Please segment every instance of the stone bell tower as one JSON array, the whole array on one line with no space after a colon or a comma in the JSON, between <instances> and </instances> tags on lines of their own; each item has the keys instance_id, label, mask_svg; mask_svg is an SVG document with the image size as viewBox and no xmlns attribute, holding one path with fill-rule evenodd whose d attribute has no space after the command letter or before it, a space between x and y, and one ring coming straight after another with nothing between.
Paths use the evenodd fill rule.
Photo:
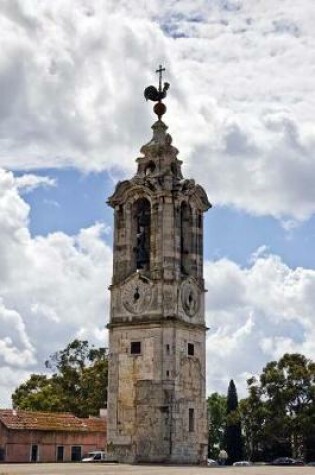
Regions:
<instances>
[{"instance_id":1,"label":"stone bell tower","mask_svg":"<svg viewBox=\"0 0 315 475\"><path fill-rule=\"evenodd\" d=\"M170 84L164 83L163 90L161 76L163 70L159 67L159 88L150 85L145 91L145 98L155 102L154 111L159 118L153 125L153 138L141 148L142 156L137 159L137 172L133 178L118 183L108 203L114 210L114 255L109 331L108 442L108 453L112 458L121 462L142 462L203 463L207 456L207 425L205 383L205 325L203 263L203 214L211 206L204 190L191 179L184 179L181 170L181 162L177 157L178 151L172 144L172 138L167 132L167 127L161 118L167 110L162 101Z\"/></svg>"}]
</instances>

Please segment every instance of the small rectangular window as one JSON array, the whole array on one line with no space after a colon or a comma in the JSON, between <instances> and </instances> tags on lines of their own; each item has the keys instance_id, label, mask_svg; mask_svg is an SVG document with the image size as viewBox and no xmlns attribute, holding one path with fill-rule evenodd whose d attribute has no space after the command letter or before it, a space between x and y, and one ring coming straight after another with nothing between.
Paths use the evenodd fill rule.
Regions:
<instances>
[{"instance_id":1,"label":"small rectangular window","mask_svg":"<svg viewBox=\"0 0 315 475\"><path fill-rule=\"evenodd\" d=\"M189 408L189 432L194 432L195 428L194 429L195 423L195 419L194 410L193 408Z\"/></svg>"},{"instance_id":2,"label":"small rectangular window","mask_svg":"<svg viewBox=\"0 0 315 475\"><path fill-rule=\"evenodd\" d=\"M133 341L135 342L131 342L130 351L131 354L137 355L141 354L141 342L139 341Z\"/></svg>"},{"instance_id":3,"label":"small rectangular window","mask_svg":"<svg viewBox=\"0 0 315 475\"><path fill-rule=\"evenodd\" d=\"M190 356L194 356L194 344L190 343L188 343L188 355Z\"/></svg>"},{"instance_id":4,"label":"small rectangular window","mask_svg":"<svg viewBox=\"0 0 315 475\"><path fill-rule=\"evenodd\" d=\"M169 375L169 370L167 370L166 372L166 376L168 379Z\"/></svg>"},{"instance_id":5,"label":"small rectangular window","mask_svg":"<svg viewBox=\"0 0 315 475\"><path fill-rule=\"evenodd\" d=\"M170 353L170 345L168 344L166 344L166 354L169 355Z\"/></svg>"}]
</instances>

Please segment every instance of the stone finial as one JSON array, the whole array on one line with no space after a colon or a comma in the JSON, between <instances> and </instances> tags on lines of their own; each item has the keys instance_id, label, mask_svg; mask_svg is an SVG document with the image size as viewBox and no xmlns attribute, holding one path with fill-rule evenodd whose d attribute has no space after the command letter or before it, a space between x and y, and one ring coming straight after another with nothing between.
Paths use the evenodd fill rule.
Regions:
<instances>
[{"instance_id":1,"label":"stone finial","mask_svg":"<svg viewBox=\"0 0 315 475\"><path fill-rule=\"evenodd\" d=\"M159 120L152 125L153 135L151 140L146 144L142 146L140 151L145 155L145 157L155 158L168 155L167 156L171 159L175 160L178 153L177 147L176 149L172 144L172 139L171 135L167 131L168 127L163 121Z\"/></svg>"}]
</instances>

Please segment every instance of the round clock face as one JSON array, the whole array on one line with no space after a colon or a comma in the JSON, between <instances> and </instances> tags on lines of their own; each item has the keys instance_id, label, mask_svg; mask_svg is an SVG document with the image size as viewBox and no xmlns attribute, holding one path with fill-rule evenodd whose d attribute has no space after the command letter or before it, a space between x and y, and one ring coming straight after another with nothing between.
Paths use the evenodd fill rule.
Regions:
<instances>
[{"instance_id":1,"label":"round clock face","mask_svg":"<svg viewBox=\"0 0 315 475\"><path fill-rule=\"evenodd\" d=\"M200 292L197 286L190 280L185 280L182 285L181 292L182 305L185 312L188 316L193 317L197 312L199 308L200 300Z\"/></svg>"},{"instance_id":2,"label":"round clock face","mask_svg":"<svg viewBox=\"0 0 315 475\"><path fill-rule=\"evenodd\" d=\"M149 305L151 301L152 294L151 285L149 280L138 276L126 283L122 290L122 302L127 311L131 312L129 313L139 314L146 310Z\"/></svg>"}]
</instances>

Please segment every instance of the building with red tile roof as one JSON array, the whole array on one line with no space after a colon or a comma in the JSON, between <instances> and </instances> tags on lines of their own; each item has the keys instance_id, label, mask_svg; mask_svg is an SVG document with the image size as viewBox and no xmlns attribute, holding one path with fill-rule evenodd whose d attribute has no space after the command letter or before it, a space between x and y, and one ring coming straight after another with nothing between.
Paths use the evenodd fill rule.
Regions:
<instances>
[{"instance_id":1,"label":"building with red tile roof","mask_svg":"<svg viewBox=\"0 0 315 475\"><path fill-rule=\"evenodd\" d=\"M10 409L0 409L0 461L11 462L61 462L81 460L83 455L93 450L105 450L106 444L106 417L79 418L69 413L34 412Z\"/></svg>"}]
</instances>

